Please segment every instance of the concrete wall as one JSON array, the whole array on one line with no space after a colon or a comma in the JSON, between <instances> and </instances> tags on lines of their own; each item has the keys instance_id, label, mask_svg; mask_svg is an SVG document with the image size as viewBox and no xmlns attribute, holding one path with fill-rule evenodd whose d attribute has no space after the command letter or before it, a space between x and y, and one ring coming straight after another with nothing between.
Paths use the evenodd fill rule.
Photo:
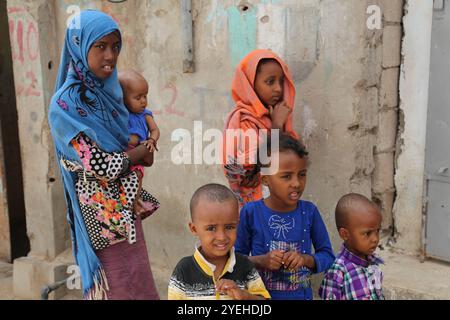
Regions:
<instances>
[{"instance_id":1,"label":"concrete wall","mask_svg":"<svg viewBox=\"0 0 450 320\"><path fill-rule=\"evenodd\" d=\"M22 165L24 177L24 190L28 221L27 227L29 236L31 240L31 254L45 258L54 258L67 248L67 227L63 227L65 223L65 216L61 200L63 204L62 193L56 175L52 141L48 130L47 115L48 104L52 94L55 80L54 73L50 68L49 61L57 61L54 48L55 42L54 27L52 15L53 7L49 1L15 1L8 1L9 23L14 65L14 75L16 87L16 95L22 155ZM53 189L52 184L58 184L57 188ZM50 234L41 230L51 230Z\"/></svg>"},{"instance_id":2,"label":"concrete wall","mask_svg":"<svg viewBox=\"0 0 450 320\"><path fill-rule=\"evenodd\" d=\"M393 147L395 143L396 119L389 118L391 125L386 128L382 116L397 106L398 74L382 76L384 72L392 73L391 68L398 68L400 52L399 21L402 14L402 2L344 1L251 1L246 13L239 12L239 3L231 1L194 1L194 32L196 73L182 74L181 20L177 1L140 3L138 18L145 22L135 36L144 35L135 64L122 60L123 64L140 69L149 81L151 106L156 112L162 129L161 150L152 169L147 170L145 184L161 201L163 205L159 212L145 223L146 232L153 264L166 280L179 258L191 253L195 242L187 230L189 199L195 189L205 183L212 182L226 183L219 166L193 165L175 166L171 163L170 150L174 145L170 140L171 131L184 127L193 133L193 122L201 119L204 128L222 128L225 116L232 107L228 96L235 65L246 52L256 47L273 49L286 59L293 72L298 92L295 125L305 140L311 153L311 166L304 198L316 202L321 210L330 232L336 250L340 245L334 225L333 209L340 196L350 191L361 192L370 197L378 191L381 196L386 190L392 200L384 201L388 222L393 199L393 169L385 182L382 174L374 178L376 146L380 139L385 145L379 151L391 156L379 165L393 167ZM367 6L373 3L386 6L386 14L392 22L391 29L367 30ZM383 187L374 188L374 180Z\"/></svg>"},{"instance_id":3,"label":"concrete wall","mask_svg":"<svg viewBox=\"0 0 450 320\"><path fill-rule=\"evenodd\" d=\"M239 1L193 0L195 73L183 74L182 30L179 1L129 1L119 4L112 4L106 1L27 1L8 0L8 7L19 9L9 13L15 27L21 20L28 43L21 54L20 43L15 45L15 72L21 133L27 214L34 223L29 225L33 253L52 257L68 246L59 186L47 178L57 176L46 122L46 109L59 59L69 7L73 4L86 8L98 8L112 15L119 23L123 32L124 44L119 67L133 67L142 72L150 84L149 102L162 132L160 147L154 166L146 171L144 186L161 201L162 208L144 224L151 259L163 298L170 273L181 257L192 254L195 240L188 231L188 205L191 195L197 187L210 182L226 183L220 166L200 164L175 166L171 160L171 149L177 144L171 141L171 132L182 127L193 133L194 120L202 121L203 131L210 128L222 129L226 115L231 109L230 88L235 66L248 51L257 48L270 48L280 54L290 65L298 92L294 117L295 127L304 139L310 152L311 164L304 198L315 202L321 210L336 250L340 242L334 226L334 207L340 196L353 190L378 199L384 210L386 230L392 226L393 170L387 175L377 168L393 167L393 146L396 134L397 88L401 29L402 1L268 0ZM382 29L370 30L367 26L369 5L379 5L383 17ZM44 234L38 228L50 228L51 232ZM56 19L49 18L54 11ZM54 67L49 71L50 61Z\"/></svg>"},{"instance_id":4,"label":"concrete wall","mask_svg":"<svg viewBox=\"0 0 450 320\"><path fill-rule=\"evenodd\" d=\"M401 124L398 145L397 169L395 179L397 191L397 197L394 209L395 225L397 233L397 240L396 247L408 253L417 254L422 250L422 227L424 184L425 151L430 63L430 53L433 1L408 0L405 6L407 13L404 19L405 34L402 51L403 61L400 82L400 94Z\"/></svg>"},{"instance_id":5,"label":"concrete wall","mask_svg":"<svg viewBox=\"0 0 450 320\"><path fill-rule=\"evenodd\" d=\"M57 54L53 3L46 1L20 1L12 0L7 2L15 82L19 132L21 144L21 152L27 225L27 232L32 249L28 256L14 261L14 294L19 297L39 299L40 290L44 285L52 283L64 276L63 267L58 263L54 264L58 256L70 247L63 194L57 171L52 142L47 121L47 113L49 101L53 92L56 71L53 67L55 61L59 61Z\"/></svg>"},{"instance_id":6,"label":"concrete wall","mask_svg":"<svg viewBox=\"0 0 450 320\"><path fill-rule=\"evenodd\" d=\"M392 209L395 197L394 176L394 159L396 148L396 138L398 127L398 114L399 110L398 87L401 59L400 50L401 52L403 5L401 1L384 1L382 4L384 26L381 38L380 53L382 57L381 71L372 73L379 76L376 86L378 97L377 137L374 152L374 158L375 166L372 178L372 192L374 200L380 205L384 212L383 228L393 234L393 222Z\"/></svg>"}]
</instances>

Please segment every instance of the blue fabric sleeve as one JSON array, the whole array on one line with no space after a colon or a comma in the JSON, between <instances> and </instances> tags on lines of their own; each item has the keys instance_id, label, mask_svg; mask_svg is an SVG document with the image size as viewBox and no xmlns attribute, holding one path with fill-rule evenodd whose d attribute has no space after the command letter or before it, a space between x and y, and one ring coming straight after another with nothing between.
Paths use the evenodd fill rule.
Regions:
<instances>
[{"instance_id":1,"label":"blue fabric sleeve","mask_svg":"<svg viewBox=\"0 0 450 320\"><path fill-rule=\"evenodd\" d=\"M252 245L251 246L252 240L251 226L249 220L249 215L252 213L248 211L249 206L245 205L241 210L240 215L240 219L238 227L237 238L235 244L235 251L242 254L247 256L250 254Z\"/></svg>"},{"instance_id":2,"label":"blue fabric sleeve","mask_svg":"<svg viewBox=\"0 0 450 320\"><path fill-rule=\"evenodd\" d=\"M320 273L328 270L333 263L335 259L328 233L326 227L320 214L316 206L313 215L311 231L312 243L314 247L315 253L313 256L316 266L315 273Z\"/></svg>"},{"instance_id":3,"label":"blue fabric sleeve","mask_svg":"<svg viewBox=\"0 0 450 320\"><path fill-rule=\"evenodd\" d=\"M153 115L152 111L151 111L147 109L145 109L143 113L145 114L143 115L150 115L153 119Z\"/></svg>"}]
</instances>

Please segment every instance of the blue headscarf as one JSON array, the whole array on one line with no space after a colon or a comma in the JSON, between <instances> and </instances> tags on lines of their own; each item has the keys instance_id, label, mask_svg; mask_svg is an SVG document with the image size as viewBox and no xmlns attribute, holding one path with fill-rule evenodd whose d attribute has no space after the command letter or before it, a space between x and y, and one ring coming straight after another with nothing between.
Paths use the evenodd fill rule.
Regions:
<instances>
[{"instance_id":1,"label":"blue headscarf","mask_svg":"<svg viewBox=\"0 0 450 320\"><path fill-rule=\"evenodd\" d=\"M65 191L65 197L68 209L67 217L70 225L75 259L80 270L83 287L83 292L85 296L93 289L103 285L104 273L101 264L92 247L79 205L75 189L77 175L62 168L59 160L64 159L80 163L80 159L71 144L72 140L82 131L103 150L110 153L115 152L123 152L128 146L128 132L127 128L128 112L123 103L123 94L118 80L116 68L111 76L103 80L98 78L89 70L88 59L88 51L94 43L110 33L115 32L120 36L119 27L110 16L98 11L87 10L74 17L70 26L67 30L59 70L55 93L52 98L49 110L49 123L55 146Z\"/></svg>"}]
</instances>

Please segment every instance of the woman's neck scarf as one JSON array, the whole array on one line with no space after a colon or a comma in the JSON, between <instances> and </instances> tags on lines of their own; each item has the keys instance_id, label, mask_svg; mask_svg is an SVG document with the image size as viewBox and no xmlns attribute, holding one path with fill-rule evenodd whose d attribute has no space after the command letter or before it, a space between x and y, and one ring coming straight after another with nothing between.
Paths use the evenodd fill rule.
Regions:
<instances>
[{"instance_id":1,"label":"woman's neck scarf","mask_svg":"<svg viewBox=\"0 0 450 320\"><path fill-rule=\"evenodd\" d=\"M52 98L49 110L49 123L55 146L58 160L65 159L77 162L81 162L77 154L71 145L71 141L81 132L96 142L101 149L107 152L122 152L127 149L128 135L127 125L128 119L128 112L123 103L123 94L117 76L116 69L108 79L99 79L90 71L87 59L89 50L94 43L110 33L115 32L120 36L119 27L110 16L96 10L86 10L75 16L66 32L64 47L62 51L55 93ZM66 171L59 162L65 193L65 197L68 209L67 215L71 229L74 254L76 262L80 269L84 296L92 296L94 291L95 298L101 298L107 295L104 289L108 287L105 275L100 262L92 247L80 209L75 189L77 178L76 173Z\"/></svg>"}]
</instances>

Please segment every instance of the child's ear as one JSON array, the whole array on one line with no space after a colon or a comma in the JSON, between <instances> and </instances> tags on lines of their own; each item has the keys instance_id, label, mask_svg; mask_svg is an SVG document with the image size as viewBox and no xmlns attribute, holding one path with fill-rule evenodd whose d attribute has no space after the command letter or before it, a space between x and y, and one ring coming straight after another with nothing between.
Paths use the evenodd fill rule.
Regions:
<instances>
[{"instance_id":1,"label":"child's ear","mask_svg":"<svg viewBox=\"0 0 450 320\"><path fill-rule=\"evenodd\" d=\"M192 222L189 222L189 228L191 232L193 235L197 236L197 232L196 227Z\"/></svg>"},{"instance_id":2,"label":"child's ear","mask_svg":"<svg viewBox=\"0 0 450 320\"><path fill-rule=\"evenodd\" d=\"M339 235L342 240L347 241L349 237L349 231L345 228L340 227L338 231Z\"/></svg>"}]
</instances>

